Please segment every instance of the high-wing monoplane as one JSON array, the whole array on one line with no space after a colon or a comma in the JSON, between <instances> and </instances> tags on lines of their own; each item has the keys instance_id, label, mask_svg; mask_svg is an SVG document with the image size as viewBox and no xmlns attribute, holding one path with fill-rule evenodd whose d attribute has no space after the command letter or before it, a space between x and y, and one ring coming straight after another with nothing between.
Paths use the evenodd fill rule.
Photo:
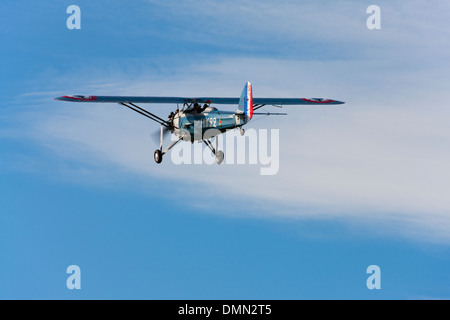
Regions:
<instances>
[{"instance_id":1,"label":"high-wing monoplane","mask_svg":"<svg viewBox=\"0 0 450 320\"><path fill-rule=\"evenodd\" d=\"M101 103L117 103L130 109L160 124L160 147L154 151L154 159L157 164L161 163L164 155L177 143L182 140L191 142L198 141L203 141L215 156L216 163L221 164L224 158L224 152L218 149L217 136L229 130L234 129L240 130L241 136L245 134L243 127L256 115L286 115L286 113L254 112L265 106L275 106L279 107L297 105L336 105L345 103L340 101L320 98L253 98L251 82L247 82L244 87L240 98L200 97L195 98L185 97L102 96L68 95L59 97L54 99L63 101ZM170 113L166 120L143 108L137 104L177 104L176 110ZM172 132L176 137L163 152L163 137L165 132ZM237 105L237 111L219 110L211 105ZM216 148L211 141L212 137L216 137Z\"/></svg>"}]
</instances>

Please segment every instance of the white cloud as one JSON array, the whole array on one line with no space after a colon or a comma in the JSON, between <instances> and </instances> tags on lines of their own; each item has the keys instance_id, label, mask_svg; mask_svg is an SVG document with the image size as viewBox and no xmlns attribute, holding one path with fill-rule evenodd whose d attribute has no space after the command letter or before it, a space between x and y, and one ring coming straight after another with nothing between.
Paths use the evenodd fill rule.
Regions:
<instances>
[{"instance_id":1,"label":"white cloud","mask_svg":"<svg viewBox=\"0 0 450 320\"><path fill-rule=\"evenodd\" d=\"M396 2L384 0L376 1L381 8L382 30L371 31L366 28L366 21L369 16L365 11L371 3L354 0L334 1L258 1L254 0L225 2L201 0L183 1L160 1L148 0L155 9L151 12L159 13L159 17L171 26L168 36L196 41L201 45L212 44L227 47L248 49L257 54L277 52L296 57L305 57L309 60L347 56L352 58L371 57L392 59L394 54L404 62L410 60L411 51L425 59L431 55L445 58L449 52L449 48L446 44L450 34L447 18L450 11L450 4L446 1L434 1L433 4L423 0L416 0L404 2Z\"/></svg>"},{"instance_id":2,"label":"white cloud","mask_svg":"<svg viewBox=\"0 0 450 320\"><path fill-rule=\"evenodd\" d=\"M247 165L177 166L171 164L169 157L159 166L153 163L153 151L157 146L149 136L158 129L157 125L115 105L89 105L54 102L51 114L33 119L31 134L64 158L85 162L97 168L104 166L139 177L155 177L160 181L167 180L178 187L195 186L201 191L201 199L192 192L190 203L201 203L205 198L225 200L249 207L252 213L280 217L331 217L373 223L395 232L442 241L450 240L450 197L446 196L450 188L450 132L447 127L450 116L447 74L450 68L443 56L449 50L442 40L449 28L438 27L439 17L420 0L403 5L383 6L383 33L374 34L364 30L350 31L361 22L365 27L365 19L346 14L346 10L356 10L351 2L346 2L336 10L342 24L336 27L341 37L354 39L353 48L377 52L369 55L371 59L315 61L304 61L293 59L216 56L209 60L188 64L172 69L170 77L152 74L152 70L145 68L131 80L126 74L126 62L104 77L85 79L71 77L70 94L238 96L245 81L254 82L254 96L324 97L347 101L347 105L336 107L298 107L286 108L290 116L283 118L271 118L252 123L247 126L280 128L280 170L277 176L259 176L259 167ZM259 10L249 11L245 3L239 7L225 6L217 3L210 7L201 6L200 16L211 17L216 11L218 21L232 15L237 22L248 16L243 25L262 39L264 33L285 35L289 29L288 40L305 35L304 26L318 26L316 34L323 42L328 39L328 31L332 23L332 12L325 12L326 22L319 24L311 4L306 6L300 20L295 18L298 10L279 10L271 4L258 4ZM171 111L167 106L154 106L163 117ZM190 4L183 3L173 15L182 15ZM416 17L429 16L435 18L425 23L416 23ZM276 24L287 12L286 24ZM225 32L232 34L237 26L231 25ZM440 11L448 10L447 4L439 3ZM287 7L297 6L297 2L288 2ZM386 18L396 15L395 22ZM206 19L207 26L215 23Z\"/></svg>"},{"instance_id":3,"label":"white cloud","mask_svg":"<svg viewBox=\"0 0 450 320\"><path fill-rule=\"evenodd\" d=\"M248 59L225 59L218 64L201 66L203 70L214 69L219 76L220 88L198 77L167 83L139 80L134 83L116 83L118 89L144 94L149 87L163 95L173 93L174 88L181 88L182 94L202 87L200 95L221 90L228 95L238 95L242 84L238 79L249 79L250 73L259 80L255 85L255 96L299 96L322 96L328 91L327 97L351 101L345 105L336 107L286 107L289 117L264 119L247 126L280 128L280 170L278 175L271 177L259 176L259 166L226 165L220 166L174 166L167 158L161 167L153 163L152 155L157 146L150 137L159 127L136 114L115 105L89 105L55 102L65 112L45 117L37 122L35 130L40 133L40 140L65 157L69 156L84 162L113 164L121 170L138 175L152 176L183 185L197 185L202 191L202 197L246 199L239 204L251 202L254 207L267 213L267 208L275 216L302 216L363 217L380 221L393 220L421 226L427 230L434 229L441 237L450 238L450 198L446 194L450 187L450 159L448 122L450 111L439 105L443 95L437 97L431 92L427 101L410 100L406 95L408 88L397 86L398 95L390 99L377 97L377 93L368 92L367 98L351 94L355 87L358 92L368 85L359 85L347 80L334 87L331 83L337 79L328 75L340 68L340 64L331 62L324 66L311 65L304 62ZM274 68L284 75L282 81L273 83L271 75ZM157 113L163 116L171 110L161 106L153 106L165 111ZM323 72L315 73L309 72L315 68L323 68ZM403 100L405 105L396 105ZM265 208L257 208L263 204Z\"/></svg>"}]
</instances>

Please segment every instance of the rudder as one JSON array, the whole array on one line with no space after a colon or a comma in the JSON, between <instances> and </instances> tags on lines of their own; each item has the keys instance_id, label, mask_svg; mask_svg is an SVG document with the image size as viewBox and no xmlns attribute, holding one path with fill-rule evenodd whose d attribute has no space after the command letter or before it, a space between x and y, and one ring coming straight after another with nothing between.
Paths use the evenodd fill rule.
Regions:
<instances>
[{"instance_id":1,"label":"rudder","mask_svg":"<svg viewBox=\"0 0 450 320\"><path fill-rule=\"evenodd\" d=\"M253 105L252 88L252 84L249 82L247 82L244 87L239 101L238 109L238 113L244 114L245 116L245 122L247 122L252 118L253 114Z\"/></svg>"}]
</instances>

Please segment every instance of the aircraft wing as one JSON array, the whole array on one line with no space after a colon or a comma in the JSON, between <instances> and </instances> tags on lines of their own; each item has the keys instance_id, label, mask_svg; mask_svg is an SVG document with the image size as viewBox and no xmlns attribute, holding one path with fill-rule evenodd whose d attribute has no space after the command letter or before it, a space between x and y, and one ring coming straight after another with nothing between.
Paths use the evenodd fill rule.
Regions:
<instances>
[{"instance_id":1,"label":"aircraft wing","mask_svg":"<svg viewBox=\"0 0 450 320\"><path fill-rule=\"evenodd\" d=\"M163 97L129 96L94 96L72 95L57 97L56 100L76 102L86 102L109 103L143 103L164 104L168 103L173 104L178 103L182 104L185 103L203 103L214 104L235 105L239 105L239 98L207 97L199 97L195 98L189 97ZM253 98L253 104L257 105L332 105L342 104L345 103L337 100L318 98Z\"/></svg>"}]
</instances>

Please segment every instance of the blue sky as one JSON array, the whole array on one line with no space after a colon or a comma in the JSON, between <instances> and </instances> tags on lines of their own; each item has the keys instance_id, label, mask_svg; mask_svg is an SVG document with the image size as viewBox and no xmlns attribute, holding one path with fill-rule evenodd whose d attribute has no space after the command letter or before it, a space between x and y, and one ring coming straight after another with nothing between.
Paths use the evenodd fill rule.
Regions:
<instances>
[{"instance_id":1,"label":"blue sky","mask_svg":"<svg viewBox=\"0 0 450 320\"><path fill-rule=\"evenodd\" d=\"M0 298L46 299L333 299L412 299L449 297L450 187L448 112L448 14L450 7L445 1L396 3L380 1L382 29L371 31L366 28L368 2L354 1L282 1L272 2L238 1L221 2L201 1L95 1L29 3L5 0L0 5L1 68L0 157L1 212L0 217ZM288 109L288 118L271 118L248 124L253 128L280 128L280 170L276 176L261 176L255 165L175 165L166 160L158 167L151 157L156 144L150 136L159 128L136 114L113 105L83 105L53 101L54 97L67 94L118 95L239 96L245 81L253 82L255 96L333 98L348 102L340 109ZM81 267L82 290L68 290L66 268L73 263ZM67 7L73 3L81 7L81 30L66 29ZM367 266L380 265L382 290L367 290ZM170 112L170 106L156 106L162 116Z\"/></svg>"}]
</instances>

